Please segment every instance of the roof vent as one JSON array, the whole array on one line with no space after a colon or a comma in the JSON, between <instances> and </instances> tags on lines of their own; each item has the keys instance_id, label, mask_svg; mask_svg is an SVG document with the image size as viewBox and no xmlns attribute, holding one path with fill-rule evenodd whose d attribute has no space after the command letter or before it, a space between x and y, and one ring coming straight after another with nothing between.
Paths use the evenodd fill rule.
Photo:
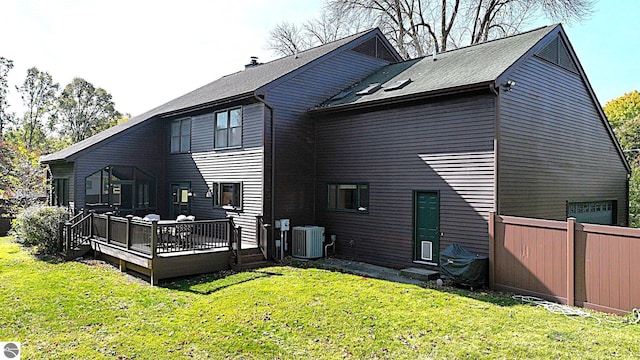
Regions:
<instances>
[{"instance_id":1,"label":"roof vent","mask_svg":"<svg viewBox=\"0 0 640 360\"><path fill-rule=\"evenodd\" d=\"M382 87L380 83L372 83L364 89L357 92L356 95L367 95L371 94L375 92Z\"/></svg>"},{"instance_id":2,"label":"roof vent","mask_svg":"<svg viewBox=\"0 0 640 360\"><path fill-rule=\"evenodd\" d=\"M251 56L250 59L250 63L245 65L245 69L257 66L263 64L258 62L258 57L254 56Z\"/></svg>"}]
</instances>

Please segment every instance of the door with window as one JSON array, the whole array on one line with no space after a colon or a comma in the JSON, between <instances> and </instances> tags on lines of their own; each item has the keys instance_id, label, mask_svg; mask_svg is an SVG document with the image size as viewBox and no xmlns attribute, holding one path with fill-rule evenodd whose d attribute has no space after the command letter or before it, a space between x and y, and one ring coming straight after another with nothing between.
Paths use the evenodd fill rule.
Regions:
<instances>
[{"instance_id":1,"label":"door with window","mask_svg":"<svg viewBox=\"0 0 640 360\"><path fill-rule=\"evenodd\" d=\"M436 191L416 191L414 194L414 261L437 264L439 260L440 215L439 210L439 193Z\"/></svg>"},{"instance_id":2,"label":"door with window","mask_svg":"<svg viewBox=\"0 0 640 360\"><path fill-rule=\"evenodd\" d=\"M170 207L170 217L174 219L179 215L190 215L191 210L190 205L190 183L175 183L171 185L171 195L172 203Z\"/></svg>"},{"instance_id":3,"label":"door with window","mask_svg":"<svg viewBox=\"0 0 640 360\"><path fill-rule=\"evenodd\" d=\"M133 200L134 194L133 190L134 182L132 181L116 181L112 183L111 196L110 202L117 210L121 214L128 214L133 212L134 198Z\"/></svg>"}]
</instances>

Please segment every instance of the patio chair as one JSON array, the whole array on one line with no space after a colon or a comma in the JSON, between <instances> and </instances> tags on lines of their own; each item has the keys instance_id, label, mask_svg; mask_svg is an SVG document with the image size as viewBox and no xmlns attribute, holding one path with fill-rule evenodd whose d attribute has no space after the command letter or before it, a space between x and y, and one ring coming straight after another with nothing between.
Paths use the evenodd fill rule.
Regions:
<instances>
[{"instance_id":1,"label":"patio chair","mask_svg":"<svg viewBox=\"0 0 640 360\"><path fill-rule=\"evenodd\" d=\"M150 221L155 221L153 220L159 221L160 219L160 215L156 214L147 214L143 219L143 220Z\"/></svg>"},{"instance_id":2,"label":"patio chair","mask_svg":"<svg viewBox=\"0 0 640 360\"><path fill-rule=\"evenodd\" d=\"M180 214L176 219L176 231L178 242L180 247L185 250L189 250L193 248L191 241L191 236L193 232L193 226L192 222L196 219L194 215L187 216Z\"/></svg>"}]
</instances>

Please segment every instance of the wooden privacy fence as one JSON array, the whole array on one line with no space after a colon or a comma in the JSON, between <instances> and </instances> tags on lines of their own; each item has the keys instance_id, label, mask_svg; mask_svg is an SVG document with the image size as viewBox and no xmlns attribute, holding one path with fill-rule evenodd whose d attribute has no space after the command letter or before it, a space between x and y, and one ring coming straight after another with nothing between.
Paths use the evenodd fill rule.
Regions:
<instances>
[{"instance_id":1,"label":"wooden privacy fence","mask_svg":"<svg viewBox=\"0 0 640 360\"><path fill-rule=\"evenodd\" d=\"M503 216L490 213L489 225L490 257L490 281L492 288L512 292L536 296L574 306L580 306L606 312L625 314L640 306L640 229L577 223L572 217L565 222Z\"/></svg>"}]
</instances>

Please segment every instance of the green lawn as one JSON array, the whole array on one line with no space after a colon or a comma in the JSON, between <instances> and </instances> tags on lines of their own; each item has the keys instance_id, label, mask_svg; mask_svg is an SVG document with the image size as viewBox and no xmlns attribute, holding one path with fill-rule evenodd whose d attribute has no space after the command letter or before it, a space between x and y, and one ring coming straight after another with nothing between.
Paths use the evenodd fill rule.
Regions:
<instances>
[{"instance_id":1,"label":"green lawn","mask_svg":"<svg viewBox=\"0 0 640 360\"><path fill-rule=\"evenodd\" d=\"M579 358L640 357L640 325L624 324L622 318L595 313L602 323L592 318L578 318L552 314L543 309L520 304L507 297L432 289L371 279L313 268L275 267L223 277L205 276L161 284L158 288L131 279L108 265L73 262L55 263L36 260L7 237L0 239L0 341L18 341L22 343L23 358L132 359L217 358L247 359L360 358L418 359L433 358Z\"/></svg>"}]
</instances>

